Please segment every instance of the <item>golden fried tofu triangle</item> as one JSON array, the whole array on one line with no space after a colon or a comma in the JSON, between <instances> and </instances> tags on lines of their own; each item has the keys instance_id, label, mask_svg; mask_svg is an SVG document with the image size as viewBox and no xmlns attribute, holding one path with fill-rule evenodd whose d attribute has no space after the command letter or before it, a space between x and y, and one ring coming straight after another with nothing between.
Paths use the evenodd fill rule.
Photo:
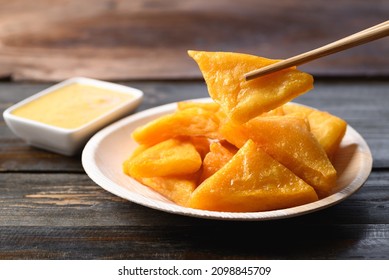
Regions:
<instances>
[{"instance_id":1,"label":"golden fried tofu triangle","mask_svg":"<svg viewBox=\"0 0 389 280\"><path fill-rule=\"evenodd\" d=\"M138 178L139 182L149 187L177 204L182 206L186 206L189 199L191 195L197 186L197 180L196 176L192 175L193 176L168 176L164 177Z\"/></svg>"},{"instance_id":2,"label":"golden fried tofu triangle","mask_svg":"<svg viewBox=\"0 0 389 280\"><path fill-rule=\"evenodd\" d=\"M218 171L221 168L235 155L238 150L235 146L231 144L226 141L222 141L220 142L212 142L210 145L210 151L206 155L203 161L202 170L200 181L201 182L208 178Z\"/></svg>"},{"instance_id":3,"label":"golden fried tofu triangle","mask_svg":"<svg viewBox=\"0 0 389 280\"><path fill-rule=\"evenodd\" d=\"M214 102L205 102L187 101L182 101L177 103L177 109L180 110L184 110L190 108L199 108L216 113L217 112L220 110L220 106L218 103Z\"/></svg>"},{"instance_id":4,"label":"golden fried tofu triangle","mask_svg":"<svg viewBox=\"0 0 389 280\"><path fill-rule=\"evenodd\" d=\"M220 137L219 132L220 120L214 112L197 107L191 107L163 116L152 121L143 126L137 128L132 134L132 136L137 143L147 145L151 145L179 136L200 136L215 139L219 139Z\"/></svg>"},{"instance_id":5,"label":"golden fried tofu triangle","mask_svg":"<svg viewBox=\"0 0 389 280\"><path fill-rule=\"evenodd\" d=\"M294 116L266 116L252 119L246 123L241 125L231 121L225 123L221 130L222 135L230 142L240 147L250 139L252 140L271 156L292 171L298 176L314 187L320 197L328 196L336 183L337 175L336 171L319 142L309 130L309 126L306 120L302 118Z\"/></svg>"},{"instance_id":6,"label":"golden fried tofu triangle","mask_svg":"<svg viewBox=\"0 0 389 280\"><path fill-rule=\"evenodd\" d=\"M325 151L329 159L333 159L334 155L338 148L346 132L347 127L347 123L342 119L327 112L321 111L308 107L293 103L288 103L281 107L285 115L290 115L299 116L307 119L309 123L310 130L316 138Z\"/></svg>"},{"instance_id":7,"label":"golden fried tofu triangle","mask_svg":"<svg viewBox=\"0 0 389 280\"><path fill-rule=\"evenodd\" d=\"M212 176L207 179L197 187L191 196L188 202L189 207L206 210L234 212L244 212L265 211L286 208L304 204L316 201L318 198L314 189L288 169L275 160L256 145L252 140L248 140L242 148L219 170Z\"/></svg>"},{"instance_id":8,"label":"golden fried tofu triangle","mask_svg":"<svg viewBox=\"0 0 389 280\"><path fill-rule=\"evenodd\" d=\"M196 51L192 50L187 52L197 63L202 73L207 85L209 94L215 102L219 103L229 115L234 120L242 123L263 113L274 109L313 88L313 79L311 75L300 71L293 67L249 81L245 81L244 74L251 71L277 62L278 61L252 55L228 52L214 52Z\"/></svg>"},{"instance_id":9,"label":"golden fried tofu triangle","mask_svg":"<svg viewBox=\"0 0 389 280\"><path fill-rule=\"evenodd\" d=\"M202 161L201 155L197 149L209 149L209 141L201 138L181 137L179 138L174 138L163 141L152 146L140 145L136 148L134 152L123 164L123 169L124 173L132 177L141 183L151 188L179 205L185 205L191 194L197 186L197 182L199 178Z\"/></svg>"},{"instance_id":10,"label":"golden fried tofu triangle","mask_svg":"<svg viewBox=\"0 0 389 280\"><path fill-rule=\"evenodd\" d=\"M135 156L133 156L124 162L123 169L125 173L135 178L180 175L192 174L199 170L202 164L202 160L194 145L189 141L173 138L159 143L144 150Z\"/></svg>"}]
</instances>

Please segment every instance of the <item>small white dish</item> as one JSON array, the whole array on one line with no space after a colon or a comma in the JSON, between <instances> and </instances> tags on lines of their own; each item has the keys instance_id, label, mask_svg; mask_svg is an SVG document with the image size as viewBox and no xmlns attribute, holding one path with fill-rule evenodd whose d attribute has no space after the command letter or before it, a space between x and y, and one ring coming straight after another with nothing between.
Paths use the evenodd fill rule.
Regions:
<instances>
[{"instance_id":1,"label":"small white dish","mask_svg":"<svg viewBox=\"0 0 389 280\"><path fill-rule=\"evenodd\" d=\"M242 213L207 211L183 207L172 202L153 190L141 184L132 178L124 174L122 170L122 164L138 145L131 137L131 133L137 128L160 116L174 112L176 108L176 102L144 111L125 118L109 126L95 134L86 145L82 154L82 164L89 177L97 184L109 192L125 199L144 206L171 213L208 219L229 220L269 220L286 218L305 214L323 209L340 202L350 196L360 188L368 177L372 168L372 156L368 145L358 132L348 125L346 134L334 159L334 165L338 173L337 185L332 195L315 202L295 207L279 210L259 212L246 212ZM211 99L207 98L195 100L206 102Z\"/></svg>"},{"instance_id":2,"label":"small white dish","mask_svg":"<svg viewBox=\"0 0 389 280\"><path fill-rule=\"evenodd\" d=\"M10 107L4 111L3 115L6 123L13 133L26 141L29 145L34 146L61 154L70 156L76 154L80 151L91 136L97 131L116 120L127 115L139 105L143 97L143 92L137 89L113 83L92 79L80 77L76 77L64 81L48 88ZM111 110L76 128L63 128L45 123L14 115L13 111L45 95L50 94L59 89L74 84L79 84L96 87L131 95L132 98L122 103Z\"/></svg>"}]
</instances>

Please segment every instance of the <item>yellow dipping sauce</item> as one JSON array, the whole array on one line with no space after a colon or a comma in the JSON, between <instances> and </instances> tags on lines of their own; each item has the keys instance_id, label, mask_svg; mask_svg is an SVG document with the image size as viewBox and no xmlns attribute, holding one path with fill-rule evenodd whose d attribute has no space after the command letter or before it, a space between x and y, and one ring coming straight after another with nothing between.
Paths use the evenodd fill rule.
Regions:
<instances>
[{"instance_id":1,"label":"yellow dipping sauce","mask_svg":"<svg viewBox=\"0 0 389 280\"><path fill-rule=\"evenodd\" d=\"M13 115L55 126L63 128L72 129L77 128L93 120L135 97L129 94L89 85L76 83L58 89L24 105L12 111Z\"/></svg>"}]
</instances>

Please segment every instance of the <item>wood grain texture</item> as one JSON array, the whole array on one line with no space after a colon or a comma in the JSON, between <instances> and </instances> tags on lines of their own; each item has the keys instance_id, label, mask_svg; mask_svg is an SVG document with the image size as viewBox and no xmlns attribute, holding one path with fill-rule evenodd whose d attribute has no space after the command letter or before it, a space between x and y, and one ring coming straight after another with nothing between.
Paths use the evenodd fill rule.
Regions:
<instances>
[{"instance_id":1,"label":"wood grain texture","mask_svg":"<svg viewBox=\"0 0 389 280\"><path fill-rule=\"evenodd\" d=\"M22 141L16 138L0 118L0 259L389 259L389 152L387 144L389 140L388 81L376 79L317 79L314 90L295 101L328 111L344 118L366 139L372 151L374 159L373 171L364 185L358 192L339 204L319 212L284 220L261 222L238 222L205 220L169 214L144 207L114 196L93 183L83 171L79 157L66 157L29 147ZM176 101L208 96L203 82L189 81L171 82L131 82L126 84L142 89L145 93L145 99L138 111ZM2 82L0 86L0 106L1 110L47 86L49 84L11 83Z\"/></svg>"},{"instance_id":2,"label":"wood grain texture","mask_svg":"<svg viewBox=\"0 0 389 280\"><path fill-rule=\"evenodd\" d=\"M162 2L155 0L88 0L84 1L70 0L36 0L33 5L29 0L19 0L9 1L1 0L0 23L0 77L8 77L15 80L25 80L56 81L75 76L86 76L103 79L116 80L141 79L177 79L202 77L196 65L185 53L189 49L244 52L272 58L286 58L318 47L388 19L389 5L387 1L343 0L332 6L320 0L306 2L285 0L276 1L254 0L231 1L227 0L208 1L204 0L186 1L167 0ZM352 49L306 65L306 70L317 75L332 76L340 75L351 76L389 75L388 59L389 46L386 38L382 40Z\"/></svg>"},{"instance_id":3,"label":"wood grain texture","mask_svg":"<svg viewBox=\"0 0 389 280\"><path fill-rule=\"evenodd\" d=\"M388 225L329 225L311 224L304 226L282 222L280 223L254 224L221 224L205 225L196 227L192 226L130 227L44 227L0 227L2 234L1 259L162 259L295 259L387 259L389 250L388 245Z\"/></svg>"}]
</instances>

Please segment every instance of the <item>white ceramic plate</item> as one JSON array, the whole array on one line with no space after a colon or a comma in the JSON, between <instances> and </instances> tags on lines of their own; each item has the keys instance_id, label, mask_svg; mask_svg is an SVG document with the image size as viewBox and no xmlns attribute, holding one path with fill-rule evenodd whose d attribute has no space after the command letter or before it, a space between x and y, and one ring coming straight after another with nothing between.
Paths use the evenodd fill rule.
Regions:
<instances>
[{"instance_id":1,"label":"white ceramic plate","mask_svg":"<svg viewBox=\"0 0 389 280\"><path fill-rule=\"evenodd\" d=\"M177 205L151 189L139 183L122 172L122 162L130 155L137 145L135 141L131 139L131 134L134 129L158 117L176 111L176 102L144 111L125 118L107 127L96 134L91 138L85 147L82 156L82 164L89 177L100 186L113 194L138 204L155 209L171 213L202 218L224 220L268 220L285 218L310 213L333 205L347 198L361 187L370 174L372 166L372 157L368 145L358 132L349 126L334 160L334 165L338 172L337 185L334 194L318 201L300 206L280 210L260 212L246 212L242 213L207 211L188 208ZM206 102L209 98L196 100Z\"/></svg>"}]
</instances>

